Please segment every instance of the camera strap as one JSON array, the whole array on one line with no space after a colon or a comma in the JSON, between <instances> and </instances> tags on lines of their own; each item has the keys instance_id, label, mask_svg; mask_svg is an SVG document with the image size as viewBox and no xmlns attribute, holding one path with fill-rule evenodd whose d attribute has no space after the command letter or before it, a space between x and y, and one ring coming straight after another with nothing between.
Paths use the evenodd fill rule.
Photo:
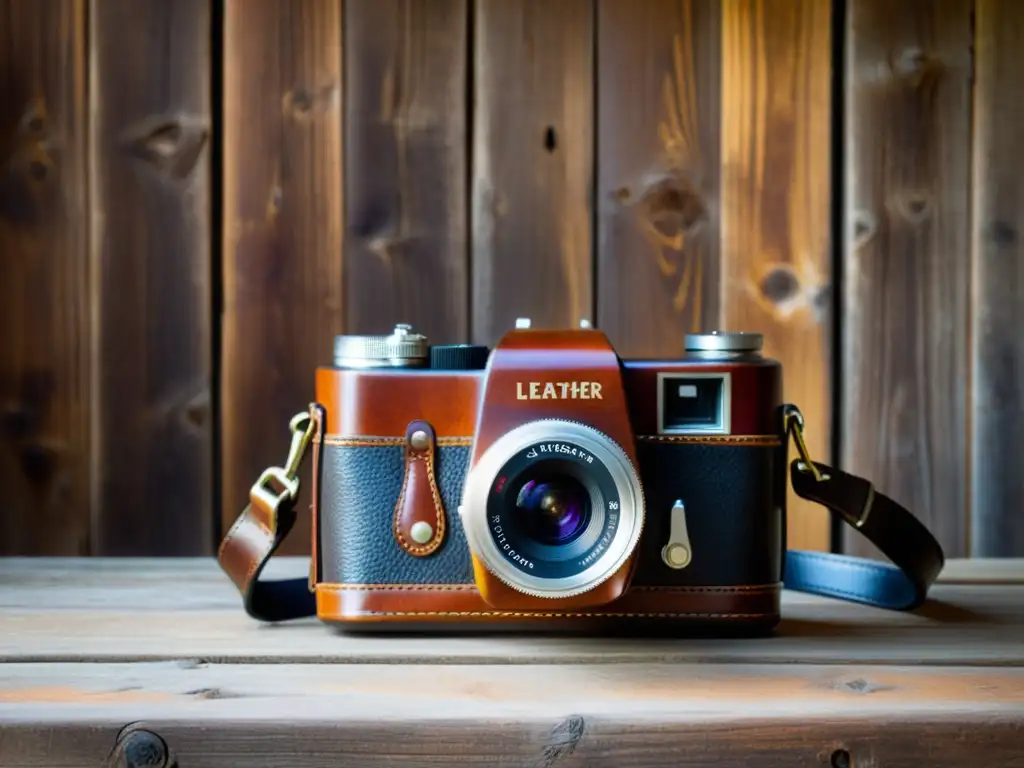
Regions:
<instances>
[{"instance_id":1,"label":"camera strap","mask_svg":"<svg viewBox=\"0 0 1024 768\"><path fill-rule=\"evenodd\" d=\"M885 554L892 564L851 556L813 551L786 550L783 581L786 589L822 595L894 610L911 610L921 605L944 564L943 550L936 539L910 511L874 488L868 480L812 460L803 438L803 417L794 405L783 406L785 433L794 440L799 456L790 465L790 482L798 495L831 510ZM218 552L218 562L242 594L245 611L256 620L275 622L315 615L316 607L311 570L309 579L259 580L264 567L294 526L299 488L298 472L309 445L313 444L313 494L316 498L320 466L319 455L324 419L323 407L312 403L308 411L297 415L291 420L292 442L285 466L267 468L250 490L250 500L224 538Z\"/></svg>"}]
</instances>

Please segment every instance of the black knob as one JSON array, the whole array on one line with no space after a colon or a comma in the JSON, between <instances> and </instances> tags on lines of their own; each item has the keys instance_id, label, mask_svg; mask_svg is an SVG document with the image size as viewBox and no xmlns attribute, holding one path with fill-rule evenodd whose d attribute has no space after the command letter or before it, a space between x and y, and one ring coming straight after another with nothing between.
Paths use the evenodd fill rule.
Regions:
<instances>
[{"instance_id":1,"label":"black knob","mask_svg":"<svg viewBox=\"0 0 1024 768\"><path fill-rule=\"evenodd\" d=\"M490 351L488 346L479 345L460 344L462 345L444 345L430 347L430 368L440 370L478 370L485 369Z\"/></svg>"}]
</instances>

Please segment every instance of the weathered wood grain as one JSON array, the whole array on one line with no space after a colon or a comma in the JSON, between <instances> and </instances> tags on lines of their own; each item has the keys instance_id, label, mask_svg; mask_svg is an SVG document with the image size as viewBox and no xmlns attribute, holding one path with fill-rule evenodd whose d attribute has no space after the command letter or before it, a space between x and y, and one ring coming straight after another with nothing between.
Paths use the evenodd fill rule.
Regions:
<instances>
[{"instance_id":1,"label":"weathered wood grain","mask_svg":"<svg viewBox=\"0 0 1024 768\"><path fill-rule=\"evenodd\" d=\"M91 235L97 326L95 391L92 402L95 436L93 555L192 555L212 552L214 525L212 481L210 187L210 3L206 0L101 0L90 5Z\"/></svg>"},{"instance_id":2,"label":"weathered wood grain","mask_svg":"<svg viewBox=\"0 0 1024 768\"><path fill-rule=\"evenodd\" d=\"M91 508L90 385L93 361L89 354L93 303L90 297L87 205L86 16L84 0L55 3L27 3L16 0L0 1L0 312L4 339L0 347L0 548L0 555L21 554L84 555L89 553Z\"/></svg>"},{"instance_id":3,"label":"weathered wood grain","mask_svg":"<svg viewBox=\"0 0 1024 768\"><path fill-rule=\"evenodd\" d=\"M681 356L685 333L716 329L721 323L719 192L720 167L721 5L697 0L603 0L598 4L597 145L597 326L606 332L619 353L630 357Z\"/></svg>"},{"instance_id":4,"label":"weathered wood grain","mask_svg":"<svg viewBox=\"0 0 1024 768\"><path fill-rule=\"evenodd\" d=\"M467 164L468 0L351 0L345 3L345 198L346 204L345 313L347 333L388 333L396 323L409 323L436 343L467 342L469 324L467 214L466 208Z\"/></svg>"},{"instance_id":5,"label":"weathered wood grain","mask_svg":"<svg viewBox=\"0 0 1024 768\"><path fill-rule=\"evenodd\" d=\"M472 338L476 343L493 344L522 317L530 317L534 327L576 327L582 318L593 322L592 279L593 79L593 4L587 0L503 0L499 2L477 1L475 8L473 93L474 111L472 165Z\"/></svg>"},{"instance_id":6,"label":"weathered wood grain","mask_svg":"<svg viewBox=\"0 0 1024 768\"><path fill-rule=\"evenodd\" d=\"M798 593L783 593L783 622L772 639L694 639L524 635L481 632L469 635L350 635L338 633L311 618L268 628L245 615L237 592L213 561L100 560L89 562L0 560L0 662L127 662L144 660L195 659L259 662L434 664L546 664L637 663L844 664L1024 667L1024 560L978 563L950 563L948 582L934 586L929 603L916 613L896 612ZM304 575L308 562L303 558L286 558L268 565L268 577Z\"/></svg>"},{"instance_id":7,"label":"weathered wood grain","mask_svg":"<svg viewBox=\"0 0 1024 768\"><path fill-rule=\"evenodd\" d=\"M852 0L848 7L847 34L849 85L846 93L844 250L844 303L842 363L841 463L845 469L870 477L880 490L909 508L932 530L950 557L967 554L967 415L968 349L971 74L971 1L913 0L896 4L878 0ZM855 533L846 533L846 551L874 555L878 552Z\"/></svg>"},{"instance_id":8,"label":"weathered wood grain","mask_svg":"<svg viewBox=\"0 0 1024 768\"><path fill-rule=\"evenodd\" d=\"M226 0L224 21L223 204L223 324L221 401L222 429L222 517L225 531L246 503L250 486L266 466L284 462L289 444L288 420L313 400L315 367L330 362L334 335L342 331L343 202L342 177L342 17L340 0ZM309 516L302 513L283 552L310 553ZM299 511L307 510L310 476L308 461L299 475L304 489Z\"/></svg>"},{"instance_id":9,"label":"weathered wood grain","mask_svg":"<svg viewBox=\"0 0 1024 768\"><path fill-rule=\"evenodd\" d=\"M975 556L1024 556L1024 477L1020 458L1024 453L1024 233L1024 181L1015 161L1024 142L1024 91L1020 82L1024 66L1024 6L1012 0L978 0L975 5L975 50L971 251L972 255L971 336L971 458L970 555Z\"/></svg>"},{"instance_id":10,"label":"weathered wood grain","mask_svg":"<svg viewBox=\"0 0 1024 768\"><path fill-rule=\"evenodd\" d=\"M722 766L840 765L845 751L849 765L1005 766L1017 764L1024 740L1024 670L995 670L793 666L759 667L678 664L556 666L222 665L197 662L117 665L3 665L0 670L0 762L6 765L115 765L125 749L138 750L144 740L182 766L236 766L243 753L246 766L361 766L385 759L389 765L430 765L447 762L533 766L717 765Z\"/></svg>"},{"instance_id":11,"label":"weathered wood grain","mask_svg":"<svg viewBox=\"0 0 1024 768\"><path fill-rule=\"evenodd\" d=\"M807 423L807 444L813 456L828 459L830 452L832 406L831 401L832 246L830 204L831 176L831 109L832 45L830 0L733 0L723 4L721 211L723 303L724 326L730 330L749 330L765 334L764 353L781 361L784 367L784 397L801 408ZM788 546L800 549L829 549L830 521L821 509L789 492Z\"/></svg>"}]
</instances>

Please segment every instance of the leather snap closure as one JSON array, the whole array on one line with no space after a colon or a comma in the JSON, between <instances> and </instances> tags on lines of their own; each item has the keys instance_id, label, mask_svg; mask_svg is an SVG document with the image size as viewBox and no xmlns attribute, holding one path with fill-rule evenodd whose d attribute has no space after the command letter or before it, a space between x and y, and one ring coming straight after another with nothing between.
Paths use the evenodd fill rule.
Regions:
<instances>
[{"instance_id":1,"label":"leather snap closure","mask_svg":"<svg viewBox=\"0 0 1024 768\"><path fill-rule=\"evenodd\" d=\"M418 544L425 544L430 541L433 536L433 529L431 525L423 521L418 521L410 528L410 537Z\"/></svg>"}]
</instances>

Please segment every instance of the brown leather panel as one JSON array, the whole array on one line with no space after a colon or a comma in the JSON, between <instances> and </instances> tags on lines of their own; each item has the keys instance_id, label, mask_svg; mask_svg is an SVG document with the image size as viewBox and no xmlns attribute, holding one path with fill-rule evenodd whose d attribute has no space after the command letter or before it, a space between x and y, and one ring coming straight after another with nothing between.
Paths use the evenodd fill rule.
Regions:
<instances>
[{"instance_id":1,"label":"brown leather panel","mask_svg":"<svg viewBox=\"0 0 1024 768\"><path fill-rule=\"evenodd\" d=\"M430 424L420 419L409 423L406 431L405 450L405 472L402 488L394 510L393 531L398 545L412 556L429 556L441 545L447 528L446 514L436 482L434 461L436 437ZM416 525L429 526L430 537L421 543L414 538Z\"/></svg>"},{"instance_id":2,"label":"brown leather panel","mask_svg":"<svg viewBox=\"0 0 1024 768\"><path fill-rule=\"evenodd\" d=\"M615 618L630 617L708 619L771 619L779 617L781 586L680 588L658 587L633 587L613 603L577 611L497 611L485 602L474 585L364 585L322 584L317 587L317 614L324 621L418 621L428 623L455 621L471 621L490 622L599 617Z\"/></svg>"},{"instance_id":3,"label":"brown leather panel","mask_svg":"<svg viewBox=\"0 0 1024 768\"><path fill-rule=\"evenodd\" d=\"M482 371L464 371L442 372L428 370L406 369L399 371L375 370L350 370L322 367L316 371L316 399L327 411L327 430L331 435L403 437L407 426L412 419L422 419L430 423L438 437L471 437L474 432L480 386L483 380Z\"/></svg>"},{"instance_id":4,"label":"brown leather panel","mask_svg":"<svg viewBox=\"0 0 1024 768\"><path fill-rule=\"evenodd\" d=\"M381 370L347 370L321 366L316 373L316 398L329 414L327 428L330 435L402 437L409 421L419 417L432 423L438 437L471 437L476 431L479 399L483 394L485 370L440 372L427 369ZM736 435L779 435L778 409L782 395L782 372L778 364L769 360L753 362L710 362L672 358L639 362L626 361L619 369L633 433L651 435L658 434L657 402L658 374L684 371L727 372L731 375L731 432ZM575 350L581 366L601 366L600 332L515 331L502 341L502 349L514 356L516 366L526 372L535 371L539 376L527 376L522 381L557 381L584 378L585 371L566 361L564 353ZM608 407L604 389L601 400L526 400L554 416L566 405L604 402L606 412L617 409ZM515 409L519 404L515 380L501 397ZM511 338L515 333L528 334L529 348L523 348L520 340Z\"/></svg>"},{"instance_id":5,"label":"brown leather panel","mask_svg":"<svg viewBox=\"0 0 1024 768\"><path fill-rule=\"evenodd\" d=\"M249 503L223 539L218 551L218 559L222 568L229 576L240 592L245 593L256 569L268 556L274 541L274 535L261 519L266 516L261 512L257 515L254 504Z\"/></svg>"},{"instance_id":6,"label":"brown leather panel","mask_svg":"<svg viewBox=\"0 0 1024 768\"><path fill-rule=\"evenodd\" d=\"M546 330L515 330L504 335L492 353L484 387L471 464L471 468L494 442L511 430L529 422L546 418L565 419L584 423L602 432L618 444L635 464L636 460L633 431L626 402L619 359L604 333L594 330L550 331Z\"/></svg>"}]
</instances>

